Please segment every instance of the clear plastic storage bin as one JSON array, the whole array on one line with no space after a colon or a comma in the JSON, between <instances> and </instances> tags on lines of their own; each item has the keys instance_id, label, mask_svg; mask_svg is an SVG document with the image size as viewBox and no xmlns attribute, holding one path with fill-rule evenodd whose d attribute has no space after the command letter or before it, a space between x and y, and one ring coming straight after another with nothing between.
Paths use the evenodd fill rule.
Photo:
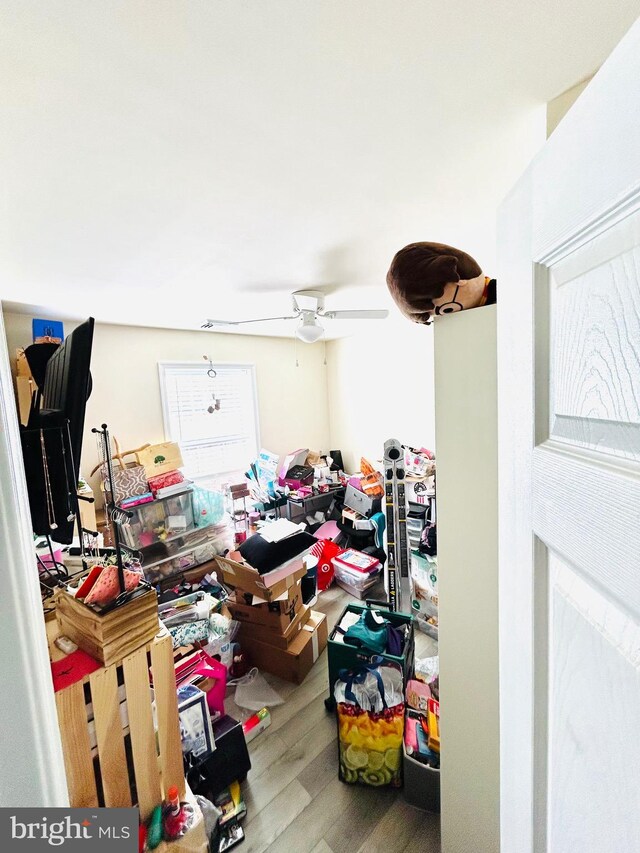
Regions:
<instances>
[{"instance_id":1,"label":"clear plastic storage bin","mask_svg":"<svg viewBox=\"0 0 640 853\"><path fill-rule=\"evenodd\" d=\"M139 551L158 543L167 543L195 529L191 489L181 493L164 498L156 499L150 502L136 506L130 509L133 514L128 524L123 525L121 529L124 543L128 547Z\"/></svg>"},{"instance_id":2,"label":"clear plastic storage bin","mask_svg":"<svg viewBox=\"0 0 640 853\"><path fill-rule=\"evenodd\" d=\"M379 577L380 571L371 574L367 573L353 572L347 570L335 560L332 560L335 572L336 579L340 580L352 587L361 591L365 590Z\"/></svg>"}]
</instances>

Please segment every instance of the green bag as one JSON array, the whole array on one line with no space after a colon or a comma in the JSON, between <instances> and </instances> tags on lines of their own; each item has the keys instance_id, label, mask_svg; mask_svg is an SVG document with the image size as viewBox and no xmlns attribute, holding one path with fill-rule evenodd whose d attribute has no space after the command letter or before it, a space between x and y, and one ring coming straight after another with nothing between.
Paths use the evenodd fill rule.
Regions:
<instances>
[{"instance_id":1,"label":"green bag","mask_svg":"<svg viewBox=\"0 0 640 853\"><path fill-rule=\"evenodd\" d=\"M344 642L350 645L369 649L377 654L382 654L386 651L387 643L387 621L374 610L367 609L362 614L357 623L349 627L344 635Z\"/></svg>"}]
</instances>

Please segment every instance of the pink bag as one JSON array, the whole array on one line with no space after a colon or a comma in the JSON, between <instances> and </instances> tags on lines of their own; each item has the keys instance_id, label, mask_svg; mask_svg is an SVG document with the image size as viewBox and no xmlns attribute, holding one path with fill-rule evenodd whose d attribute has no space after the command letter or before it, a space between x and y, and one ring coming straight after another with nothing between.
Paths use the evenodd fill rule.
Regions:
<instances>
[{"instance_id":1,"label":"pink bag","mask_svg":"<svg viewBox=\"0 0 640 853\"><path fill-rule=\"evenodd\" d=\"M221 663L202 650L198 650L197 654L199 661L194 668L189 667L188 674L184 679L185 684L188 680L188 676L195 674L213 679L215 683L211 689L206 692L207 702L212 719L225 714L224 701L226 691L227 673L227 668ZM178 685L180 684L178 675Z\"/></svg>"}]
</instances>

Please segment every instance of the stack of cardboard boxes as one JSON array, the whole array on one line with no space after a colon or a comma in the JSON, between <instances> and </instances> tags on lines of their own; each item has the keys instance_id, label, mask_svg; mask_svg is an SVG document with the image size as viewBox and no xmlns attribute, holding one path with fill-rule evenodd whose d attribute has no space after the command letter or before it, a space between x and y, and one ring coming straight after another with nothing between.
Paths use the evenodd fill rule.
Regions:
<instances>
[{"instance_id":1,"label":"stack of cardboard boxes","mask_svg":"<svg viewBox=\"0 0 640 853\"><path fill-rule=\"evenodd\" d=\"M233 617L242 624L238 638L252 665L292 682L301 683L327 644L327 624L326 615L312 610L303 603L301 585L306 569L300 557L266 574L261 574L246 562L238 552L233 552L228 558L218 557L217 562L226 585L232 587L234 591L227 603Z\"/></svg>"}]
</instances>

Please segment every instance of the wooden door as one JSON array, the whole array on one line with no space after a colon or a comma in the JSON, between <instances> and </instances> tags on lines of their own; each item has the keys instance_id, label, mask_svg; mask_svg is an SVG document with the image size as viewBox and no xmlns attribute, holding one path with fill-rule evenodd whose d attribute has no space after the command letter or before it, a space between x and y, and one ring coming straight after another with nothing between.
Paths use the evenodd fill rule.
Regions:
<instances>
[{"instance_id":1,"label":"wooden door","mask_svg":"<svg viewBox=\"0 0 640 853\"><path fill-rule=\"evenodd\" d=\"M501 850L506 853L550 850L554 853L634 853L640 849L640 319L640 24L636 24L611 56L545 146L502 207L499 219L498 373L499 377L501 748Z\"/></svg>"}]
</instances>

